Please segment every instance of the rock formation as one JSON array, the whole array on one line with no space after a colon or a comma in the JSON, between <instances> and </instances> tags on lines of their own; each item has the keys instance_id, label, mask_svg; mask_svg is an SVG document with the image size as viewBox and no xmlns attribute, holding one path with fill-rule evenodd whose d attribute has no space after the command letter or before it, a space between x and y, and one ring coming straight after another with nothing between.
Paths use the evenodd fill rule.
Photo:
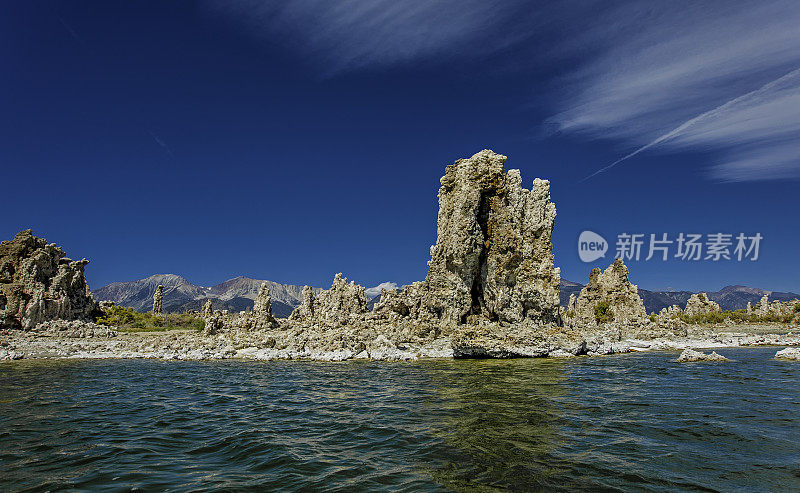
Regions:
<instances>
[{"instance_id":1,"label":"rock formation","mask_svg":"<svg viewBox=\"0 0 800 493\"><path fill-rule=\"evenodd\" d=\"M302 290L302 299L301 303L291 314L289 318L290 321L311 321L313 317L314 292L312 287L305 285Z\"/></svg>"},{"instance_id":2,"label":"rock formation","mask_svg":"<svg viewBox=\"0 0 800 493\"><path fill-rule=\"evenodd\" d=\"M306 325L316 325L328 328L340 326L357 320L367 313L367 302L363 286L357 285L353 282L348 282L339 272L335 277L330 289L320 292L318 296L314 297L312 288L306 286L303 290L303 303L293 311L289 319L290 321Z\"/></svg>"},{"instance_id":3,"label":"rock formation","mask_svg":"<svg viewBox=\"0 0 800 493\"><path fill-rule=\"evenodd\" d=\"M303 351L392 352L407 344L419 344L452 334L453 352L458 356L510 356L547 354L556 347L570 347L571 352L580 353L582 345L572 331L561 329L558 296L560 273L554 266L551 237L556 211L550 200L549 182L535 179L530 190L523 188L519 170L505 171L506 157L485 149L468 159L462 159L447 167L440 189L436 244L432 248L426 280L404 287L402 291L383 290L373 312L368 311L364 288L337 274L330 289L315 294L311 287L303 287L301 303L278 330L283 333L264 336L280 345L288 344ZM258 329L246 315L218 315L206 322L210 332ZM254 314L262 312L258 301Z\"/></svg>"},{"instance_id":4,"label":"rock formation","mask_svg":"<svg viewBox=\"0 0 800 493\"><path fill-rule=\"evenodd\" d=\"M639 326L647 324L647 314L642 300L638 293L638 288L629 281L628 270L621 259L617 260L602 273L599 268L592 269L588 283L581 291L578 297L570 297L570 303L565 313L565 323L569 326L583 329L604 324L612 324L616 326Z\"/></svg>"},{"instance_id":5,"label":"rock formation","mask_svg":"<svg viewBox=\"0 0 800 493\"><path fill-rule=\"evenodd\" d=\"M551 238L556 212L555 206L550 200L550 185L548 181L535 179L530 190L523 188L519 170L506 171L504 165L507 157L485 149L468 159L461 159L447 167L438 193L439 203L436 244L432 248L424 295L424 309L447 325L476 324L482 322L520 323L526 320L542 324L554 324L559 320L558 299L560 271L554 267Z\"/></svg>"},{"instance_id":6,"label":"rock formation","mask_svg":"<svg viewBox=\"0 0 800 493\"><path fill-rule=\"evenodd\" d=\"M795 300L783 302L777 300L770 303L767 295L764 295L758 303L753 307L748 304L747 311L748 315L755 316L762 319L772 319L795 316L795 314L800 315L800 309L798 308L800 300Z\"/></svg>"},{"instance_id":7,"label":"rock formation","mask_svg":"<svg viewBox=\"0 0 800 493\"><path fill-rule=\"evenodd\" d=\"M683 314L683 311L679 305L673 305L662 309L657 316L658 319L671 319L679 317Z\"/></svg>"},{"instance_id":8,"label":"rock formation","mask_svg":"<svg viewBox=\"0 0 800 493\"><path fill-rule=\"evenodd\" d=\"M223 319L223 315L218 313L212 313L211 315L204 319L204 335L215 335L225 327L225 323ZM230 323L229 326L233 326Z\"/></svg>"},{"instance_id":9,"label":"rock formation","mask_svg":"<svg viewBox=\"0 0 800 493\"><path fill-rule=\"evenodd\" d=\"M272 313L271 300L269 286L265 283L263 283L260 288L254 303L253 315L256 325L262 328L275 326L277 322Z\"/></svg>"},{"instance_id":10,"label":"rock formation","mask_svg":"<svg viewBox=\"0 0 800 493\"><path fill-rule=\"evenodd\" d=\"M153 301L153 306L152 310L154 314L159 315L162 313L162 309L163 295L164 285L158 285L154 294Z\"/></svg>"},{"instance_id":11,"label":"rock formation","mask_svg":"<svg viewBox=\"0 0 800 493\"><path fill-rule=\"evenodd\" d=\"M203 305L200 312L200 317L204 319L206 319L210 317L214 314L212 301L211 299L207 299L205 303Z\"/></svg>"},{"instance_id":12,"label":"rock formation","mask_svg":"<svg viewBox=\"0 0 800 493\"><path fill-rule=\"evenodd\" d=\"M67 320L91 320L99 311L98 305L93 300L84 276L84 267L89 263L86 259L75 261L65 257L65 253L59 247L33 235L31 230L26 230L17 234L13 240L0 242L0 327L32 329L38 324L48 320L62 319Z\"/></svg>"},{"instance_id":13,"label":"rock formation","mask_svg":"<svg viewBox=\"0 0 800 493\"><path fill-rule=\"evenodd\" d=\"M770 313L770 305L769 300L767 295L764 295L757 304L753 311L757 317L767 317Z\"/></svg>"},{"instance_id":14,"label":"rock formation","mask_svg":"<svg viewBox=\"0 0 800 493\"><path fill-rule=\"evenodd\" d=\"M582 346L573 331L560 328L559 292L560 272L554 265L551 237L556 213L555 205L550 201L549 181L534 179L530 189L524 189L519 170L505 171L506 157L485 149L468 159L461 159L447 167L438 193L439 203L436 244L432 248L426 280L405 286L401 292L384 290L374 309L374 316L382 321L405 327L405 331L417 337L451 335L451 346L456 357L497 357L547 355L556 346L570 348L568 352L580 353Z\"/></svg>"},{"instance_id":15,"label":"rock formation","mask_svg":"<svg viewBox=\"0 0 800 493\"><path fill-rule=\"evenodd\" d=\"M687 347L680 355L676 361L679 362L686 362L709 361L730 361L729 359L715 352L708 354L704 353L688 348Z\"/></svg>"},{"instance_id":16,"label":"rock formation","mask_svg":"<svg viewBox=\"0 0 800 493\"><path fill-rule=\"evenodd\" d=\"M394 289L382 289L380 299L372 309L379 317L393 319L403 319L407 321L417 321L424 320L430 323L438 321L427 309L424 304L427 291L427 283L418 281L406 286L399 292Z\"/></svg>"},{"instance_id":17,"label":"rock formation","mask_svg":"<svg viewBox=\"0 0 800 493\"><path fill-rule=\"evenodd\" d=\"M689 317L713 313L717 313L721 312L720 306L715 302L709 299L706 293L699 293L695 294L692 294L688 300L684 312Z\"/></svg>"},{"instance_id":18,"label":"rock formation","mask_svg":"<svg viewBox=\"0 0 800 493\"><path fill-rule=\"evenodd\" d=\"M780 359L800 361L800 348L793 347L791 348L787 348L776 352L775 359Z\"/></svg>"},{"instance_id":19,"label":"rock formation","mask_svg":"<svg viewBox=\"0 0 800 493\"><path fill-rule=\"evenodd\" d=\"M685 336L687 332L687 328L688 324L682 319L683 311L679 305L672 305L661 310L655 317L655 323L660 328L665 329L675 335Z\"/></svg>"}]
</instances>

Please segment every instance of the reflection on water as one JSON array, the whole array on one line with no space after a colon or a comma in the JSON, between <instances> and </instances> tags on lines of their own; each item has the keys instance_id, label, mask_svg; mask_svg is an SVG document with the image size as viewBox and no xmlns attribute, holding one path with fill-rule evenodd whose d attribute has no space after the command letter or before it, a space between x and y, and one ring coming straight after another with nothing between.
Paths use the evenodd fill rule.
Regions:
<instances>
[{"instance_id":1,"label":"reflection on water","mask_svg":"<svg viewBox=\"0 0 800 493\"><path fill-rule=\"evenodd\" d=\"M557 432L560 418L555 399L566 393L564 360L516 360L512 361L480 360L464 364L460 361L444 363L430 369L436 394L433 406L439 406L440 419L433 424L432 432L443 438L443 444L432 461L439 464L429 469L433 480L455 490L476 487L523 487L544 483L554 472L550 459L552 453L564 440Z\"/></svg>"},{"instance_id":2,"label":"reflection on water","mask_svg":"<svg viewBox=\"0 0 800 493\"><path fill-rule=\"evenodd\" d=\"M80 361L24 362L0 365L0 490L109 489L179 490L254 489L365 491L369 490L444 491L616 489L670 491L799 490L800 481L800 363L773 361L774 348L720 350L735 362L676 364L671 352L568 360L448 361L392 363Z\"/></svg>"}]
</instances>

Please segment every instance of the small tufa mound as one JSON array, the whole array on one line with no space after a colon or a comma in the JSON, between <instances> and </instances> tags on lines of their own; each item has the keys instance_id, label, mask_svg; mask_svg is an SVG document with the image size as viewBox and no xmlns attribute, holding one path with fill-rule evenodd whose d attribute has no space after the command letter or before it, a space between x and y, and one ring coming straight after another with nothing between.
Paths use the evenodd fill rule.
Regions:
<instances>
[{"instance_id":1,"label":"small tufa mound","mask_svg":"<svg viewBox=\"0 0 800 493\"><path fill-rule=\"evenodd\" d=\"M687 301L686 307L684 311L685 315L691 317L713 313L721 313L721 308L717 303L709 299L707 293L700 293L692 294L690 298Z\"/></svg>"},{"instance_id":2,"label":"small tufa mound","mask_svg":"<svg viewBox=\"0 0 800 493\"><path fill-rule=\"evenodd\" d=\"M789 360L800 361L800 348L792 347L793 348L788 348L778 351L775 356L775 359L780 359Z\"/></svg>"},{"instance_id":3,"label":"small tufa mound","mask_svg":"<svg viewBox=\"0 0 800 493\"><path fill-rule=\"evenodd\" d=\"M687 362L710 361L730 361L729 359L715 352L708 354L703 353L692 349L687 348L681 353L676 362Z\"/></svg>"},{"instance_id":4,"label":"small tufa mound","mask_svg":"<svg viewBox=\"0 0 800 493\"><path fill-rule=\"evenodd\" d=\"M592 269L588 283L581 291L578 297L571 296L568 308L565 314L565 322L568 326L581 328L594 327L609 323L619 326L641 326L647 323L647 314L642 300L638 293L637 285L630 284L628 270L621 259L617 260L602 273L599 268Z\"/></svg>"},{"instance_id":5,"label":"small tufa mound","mask_svg":"<svg viewBox=\"0 0 800 493\"><path fill-rule=\"evenodd\" d=\"M99 312L99 307L92 297L84 276L84 267L88 264L88 260L73 261L66 257L61 248L33 235L31 230L26 230L17 234L13 240L0 242L0 327L32 329L41 323L50 320L92 320Z\"/></svg>"}]
</instances>

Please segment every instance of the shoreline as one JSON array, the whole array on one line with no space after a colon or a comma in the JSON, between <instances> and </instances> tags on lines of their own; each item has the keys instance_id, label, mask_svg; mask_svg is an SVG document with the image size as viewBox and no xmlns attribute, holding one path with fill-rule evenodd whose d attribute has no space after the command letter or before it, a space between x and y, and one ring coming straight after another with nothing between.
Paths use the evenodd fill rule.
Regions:
<instances>
[{"instance_id":1,"label":"shoreline","mask_svg":"<svg viewBox=\"0 0 800 493\"><path fill-rule=\"evenodd\" d=\"M19 331L3 331L0 335L0 361L5 362L28 360L82 359L149 359L185 361L229 360L256 361L293 360L331 362L353 360L388 361L407 361L445 359L483 359L455 357L449 336L429 341L394 344L389 343L379 347L373 346L356 353L350 350L317 351L286 348L269 348L228 337L204 338L198 334L186 332L148 333L136 332L126 333L109 331L105 336L98 336L90 331L88 336L68 337ZM725 327L731 331L709 333L708 328L695 327L691 332L698 332L695 336L649 339L626 339L618 341L592 341L578 350L570 350L547 343L537 346L517 348L508 356L499 359L513 359L519 357L544 358L566 358L660 351L672 351L748 347L774 347L779 348L800 347L800 334L791 331L791 327L777 333L774 326L748 327L749 331L734 330L740 327Z\"/></svg>"}]
</instances>

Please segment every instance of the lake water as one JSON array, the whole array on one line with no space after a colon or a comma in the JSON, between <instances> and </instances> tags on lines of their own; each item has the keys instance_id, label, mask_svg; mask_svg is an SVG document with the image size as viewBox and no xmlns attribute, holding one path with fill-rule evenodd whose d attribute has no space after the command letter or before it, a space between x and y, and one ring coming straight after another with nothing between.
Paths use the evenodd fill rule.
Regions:
<instances>
[{"instance_id":1,"label":"lake water","mask_svg":"<svg viewBox=\"0 0 800 493\"><path fill-rule=\"evenodd\" d=\"M357 491L450 491L614 489L628 491L800 491L800 363L772 360L777 348L738 348L717 350L735 361L728 363L674 363L677 353L647 353L564 360L508 360L388 362L192 362L132 360L14 362L0 365L0 491L74 489L98 491L296 490Z\"/></svg>"}]
</instances>

